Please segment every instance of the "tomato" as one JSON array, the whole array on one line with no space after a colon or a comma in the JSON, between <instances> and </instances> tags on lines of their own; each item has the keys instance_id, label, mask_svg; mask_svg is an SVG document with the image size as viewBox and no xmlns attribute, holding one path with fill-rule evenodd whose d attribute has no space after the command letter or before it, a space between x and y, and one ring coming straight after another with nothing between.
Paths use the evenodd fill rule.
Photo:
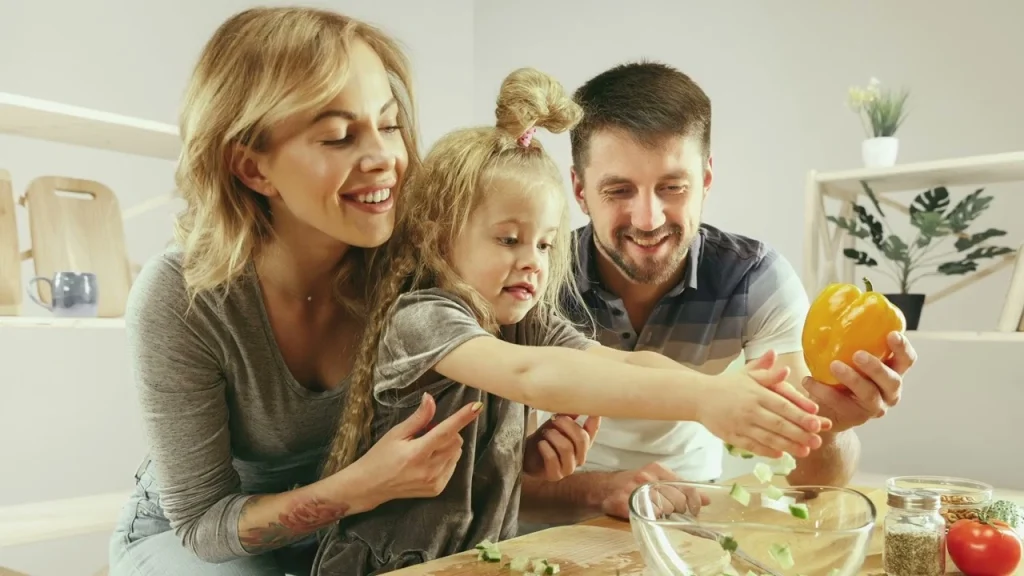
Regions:
<instances>
[{"instance_id":1,"label":"tomato","mask_svg":"<svg viewBox=\"0 0 1024 576\"><path fill-rule=\"evenodd\" d=\"M956 567L967 576L1008 576L1014 573L1021 559L1024 545L1014 531L1006 523L996 520L982 521L974 519L962 519L955 522L949 529L947 536L947 550Z\"/></svg>"}]
</instances>

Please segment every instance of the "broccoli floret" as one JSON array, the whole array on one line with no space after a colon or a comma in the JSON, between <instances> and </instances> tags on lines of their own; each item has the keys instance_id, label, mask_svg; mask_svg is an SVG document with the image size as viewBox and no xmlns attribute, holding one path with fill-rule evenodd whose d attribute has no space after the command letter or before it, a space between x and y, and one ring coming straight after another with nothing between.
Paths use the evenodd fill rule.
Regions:
<instances>
[{"instance_id":1,"label":"broccoli floret","mask_svg":"<svg viewBox=\"0 0 1024 576\"><path fill-rule=\"evenodd\" d=\"M1019 506L1012 502L1005 500L997 500L985 509L984 517L990 519L1001 520L1015 530L1024 526L1024 516Z\"/></svg>"}]
</instances>

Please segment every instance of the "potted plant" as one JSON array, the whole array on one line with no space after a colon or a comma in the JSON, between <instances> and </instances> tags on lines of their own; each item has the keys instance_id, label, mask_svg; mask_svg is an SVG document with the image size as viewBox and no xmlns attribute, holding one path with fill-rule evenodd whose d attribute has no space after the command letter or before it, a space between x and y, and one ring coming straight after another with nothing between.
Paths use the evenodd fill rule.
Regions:
<instances>
[{"instance_id":1,"label":"potted plant","mask_svg":"<svg viewBox=\"0 0 1024 576\"><path fill-rule=\"evenodd\" d=\"M1009 247L991 245L988 241L1006 235L1005 231L992 228L972 233L967 229L991 204L992 196L982 196L983 188L967 195L950 209L950 196L946 187L937 187L918 194L909 207L910 222L916 231L913 239L909 242L892 232L875 194L868 184L862 181L861 185L878 215L878 219L859 204L853 203L854 218L828 216L828 220L859 239L869 239L874 247L887 263L884 267L866 252L851 248L844 249L843 255L861 266L877 267L880 273L895 281L899 289L899 294L886 294L887 298L904 312L909 330L916 330L925 300L925 294L910 292L914 285L925 277L941 275L949 276L964 275L977 271L980 261L1017 252ZM951 246L945 240L953 241Z\"/></svg>"},{"instance_id":2,"label":"potted plant","mask_svg":"<svg viewBox=\"0 0 1024 576\"><path fill-rule=\"evenodd\" d=\"M867 137L862 143L862 157L865 167L872 168L894 166L898 155L899 141L894 135L906 117L906 101L909 95L905 89L897 92L882 88L878 79L872 77L866 87L851 87L848 94L850 107L859 117L865 130Z\"/></svg>"}]
</instances>

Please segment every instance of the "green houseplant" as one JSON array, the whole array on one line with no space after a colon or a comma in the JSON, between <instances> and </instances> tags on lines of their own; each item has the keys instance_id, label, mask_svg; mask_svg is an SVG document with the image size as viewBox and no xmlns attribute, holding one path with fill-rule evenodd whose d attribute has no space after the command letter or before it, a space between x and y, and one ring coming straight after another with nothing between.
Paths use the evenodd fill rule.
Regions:
<instances>
[{"instance_id":1,"label":"green houseplant","mask_svg":"<svg viewBox=\"0 0 1024 576\"><path fill-rule=\"evenodd\" d=\"M858 115L865 130L866 138L862 143L862 159L866 168L873 168L894 166L898 155L899 142L895 135L907 116L906 102L910 92L905 90L895 91L882 88L878 78L871 78L866 87L852 86L848 92L848 104L852 111Z\"/></svg>"},{"instance_id":2,"label":"green houseplant","mask_svg":"<svg viewBox=\"0 0 1024 576\"><path fill-rule=\"evenodd\" d=\"M989 241L1005 235L1006 231L990 228L977 232L969 232L968 228L991 204L992 196L982 195L983 188L975 190L950 208L950 195L946 187L937 187L918 194L909 207L910 222L915 230L913 239L907 241L892 231L875 193L865 181L861 184L879 218L854 201L852 218L828 216L828 220L857 238L869 240L885 264L881 265L879 261L866 252L853 248L844 249L843 255L858 265L876 268L885 276L896 282L900 293L886 295L906 316L909 329L916 330L925 299L925 294L911 292L912 287L923 278L931 276L962 276L976 271L981 261L1016 252L1009 247L992 245Z\"/></svg>"}]
</instances>

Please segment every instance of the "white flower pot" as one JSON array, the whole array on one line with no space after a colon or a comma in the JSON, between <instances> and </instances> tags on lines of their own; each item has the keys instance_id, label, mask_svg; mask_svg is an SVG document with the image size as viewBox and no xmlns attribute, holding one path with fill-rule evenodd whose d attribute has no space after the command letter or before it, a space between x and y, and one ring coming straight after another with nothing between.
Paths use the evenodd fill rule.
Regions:
<instances>
[{"instance_id":1,"label":"white flower pot","mask_svg":"<svg viewBox=\"0 0 1024 576\"><path fill-rule=\"evenodd\" d=\"M875 168L890 167L895 165L898 156L899 142L896 137L876 137L867 139L862 142L862 157L865 168Z\"/></svg>"}]
</instances>

